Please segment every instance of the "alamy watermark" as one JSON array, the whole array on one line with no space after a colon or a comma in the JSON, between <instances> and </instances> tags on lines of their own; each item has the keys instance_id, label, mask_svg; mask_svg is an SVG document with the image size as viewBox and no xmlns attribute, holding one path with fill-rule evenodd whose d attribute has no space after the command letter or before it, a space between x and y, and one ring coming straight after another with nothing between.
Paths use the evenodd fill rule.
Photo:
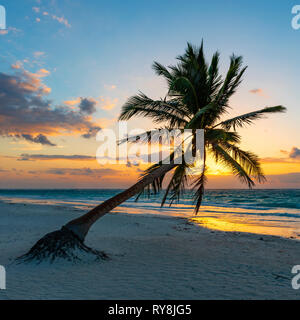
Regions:
<instances>
[{"instance_id":1,"label":"alamy watermark","mask_svg":"<svg viewBox=\"0 0 300 320\"><path fill-rule=\"evenodd\" d=\"M0 290L5 290L6 288L6 272L5 267L4 267L0 265Z\"/></svg>"},{"instance_id":2,"label":"alamy watermark","mask_svg":"<svg viewBox=\"0 0 300 320\"><path fill-rule=\"evenodd\" d=\"M295 5L294 7L293 5L291 12L291 13L296 16L294 16L291 21L291 25L294 30L296 30L300 29L300 5Z\"/></svg>"},{"instance_id":3,"label":"alamy watermark","mask_svg":"<svg viewBox=\"0 0 300 320\"><path fill-rule=\"evenodd\" d=\"M169 164L172 162L179 164L185 163L189 165L195 165L200 166L204 155L204 130L200 129L174 129L170 130L166 129L158 129L147 131L138 128L128 131L127 122L121 120L118 124L118 128L117 132L111 129L102 129L97 133L96 140L101 143L97 150L96 157L99 164L131 164L136 165L139 163L154 163L161 162L164 164Z\"/></svg>"},{"instance_id":4,"label":"alamy watermark","mask_svg":"<svg viewBox=\"0 0 300 320\"><path fill-rule=\"evenodd\" d=\"M4 6L0 5L0 30L5 30L6 28L6 10Z\"/></svg>"},{"instance_id":5,"label":"alamy watermark","mask_svg":"<svg viewBox=\"0 0 300 320\"><path fill-rule=\"evenodd\" d=\"M291 284L293 289L298 290L300 289L300 265L297 265L293 266L291 273L296 275L292 278Z\"/></svg>"}]
</instances>

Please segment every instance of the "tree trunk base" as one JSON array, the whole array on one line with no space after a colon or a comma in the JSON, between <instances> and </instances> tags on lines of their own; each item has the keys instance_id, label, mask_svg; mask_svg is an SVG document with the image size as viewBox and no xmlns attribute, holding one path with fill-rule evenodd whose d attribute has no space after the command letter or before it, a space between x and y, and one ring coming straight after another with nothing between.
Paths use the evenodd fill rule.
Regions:
<instances>
[{"instance_id":1,"label":"tree trunk base","mask_svg":"<svg viewBox=\"0 0 300 320\"><path fill-rule=\"evenodd\" d=\"M93 260L108 259L108 256L103 252L95 250L87 246L72 232L63 226L62 229L47 234L42 238L24 255L16 259L17 263L22 263L34 261L40 263L44 261L48 261L52 264L55 260L59 260L63 259L72 262L78 262L84 260L91 260L87 258L92 258Z\"/></svg>"}]
</instances>

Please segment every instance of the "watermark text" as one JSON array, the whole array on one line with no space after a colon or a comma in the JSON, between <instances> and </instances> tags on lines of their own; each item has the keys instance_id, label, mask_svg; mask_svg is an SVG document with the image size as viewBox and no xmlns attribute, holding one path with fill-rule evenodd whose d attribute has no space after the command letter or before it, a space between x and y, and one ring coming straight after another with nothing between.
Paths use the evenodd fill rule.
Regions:
<instances>
[{"instance_id":1,"label":"watermark text","mask_svg":"<svg viewBox=\"0 0 300 320\"><path fill-rule=\"evenodd\" d=\"M293 277L291 282L293 289L298 290L300 289L300 265L295 265L292 269L292 271L291 272L296 275Z\"/></svg>"},{"instance_id":2,"label":"watermark text","mask_svg":"<svg viewBox=\"0 0 300 320\"><path fill-rule=\"evenodd\" d=\"M4 267L0 265L0 290L5 290L6 288L6 271Z\"/></svg>"},{"instance_id":3,"label":"watermark text","mask_svg":"<svg viewBox=\"0 0 300 320\"><path fill-rule=\"evenodd\" d=\"M0 5L0 30L5 30L6 28L6 10L4 6Z\"/></svg>"},{"instance_id":4,"label":"watermark text","mask_svg":"<svg viewBox=\"0 0 300 320\"><path fill-rule=\"evenodd\" d=\"M291 25L294 30L296 30L300 29L300 5L296 5L292 7L292 11L291 12L294 16L291 21Z\"/></svg>"}]
</instances>

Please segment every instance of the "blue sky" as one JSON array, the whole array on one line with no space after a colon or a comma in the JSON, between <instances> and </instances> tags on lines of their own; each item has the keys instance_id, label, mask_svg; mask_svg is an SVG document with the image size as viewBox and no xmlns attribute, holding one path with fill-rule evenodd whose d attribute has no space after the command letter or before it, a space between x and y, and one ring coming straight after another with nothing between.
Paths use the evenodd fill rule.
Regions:
<instances>
[{"instance_id":1,"label":"blue sky","mask_svg":"<svg viewBox=\"0 0 300 320\"><path fill-rule=\"evenodd\" d=\"M174 63L177 55L182 53L188 40L198 46L203 38L208 59L215 50L221 51L222 70L226 69L230 55L234 53L243 55L245 64L249 66L239 93L232 99L233 115L272 105L284 104L288 109L288 114L271 116L269 120L262 120L255 127L242 131L246 147L255 151L262 157L282 157L282 150L288 152L294 147L300 148L299 134L300 102L299 80L300 68L300 30L293 30L291 26L291 9L297 2L288 0L240 1L196 1L158 0L145 1L57 0L0 0L0 4L6 6L8 34L0 35L0 71L9 74L16 72L10 66L20 62L23 69L36 75L41 69L49 72L38 78L52 91L48 96L53 105L60 105L67 101L85 97L102 101L95 115L106 123L112 123L117 117L121 107L128 97L141 90L150 96L156 98L164 95L166 86L154 74L151 68L152 61L156 60L166 65ZM57 144L64 147L63 152L71 153L77 137L69 136L58 136L53 138ZM2 138L3 154L16 155L21 152L8 138ZM86 155L95 153L95 141L84 141ZM61 150L44 146L39 152L56 153Z\"/></svg>"},{"instance_id":2,"label":"blue sky","mask_svg":"<svg viewBox=\"0 0 300 320\"><path fill-rule=\"evenodd\" d=\"M157 59L167 64L174 61L175 56L181 53L187 41L197 44L204 38L208 54L219 48L225 61L232 52L244 55L245 61L250 67L247 76L247 81L255 82L255 74L263 68L269 79L278 74L278 70L285 76L291 77L291 83L295 82L299 65L298 61L300 41L300 33L291 28L291 11L294 1L194 1L190 0L183 4L182 1L134 1L65 0L57 1L48 0L34 1L2 0L1 2L7 9L7 25L22 30L10 44L2 37L2 51L13 59L26 58L38 50L46 53L45 62L49 68L56 69L55 79L48 79L57 99L65 99L65 86L71 94L94 94L103 84L118 82L131 75L149 77L153 76L150 66L153 60ZM40 14L45 11L57 16L66 18L72 27L69 28L48 17ZM33 7L41 8L39 13L33 12ZM35 21L36 17L42 19L39 23Z\"/></svg>"}]
</instances>

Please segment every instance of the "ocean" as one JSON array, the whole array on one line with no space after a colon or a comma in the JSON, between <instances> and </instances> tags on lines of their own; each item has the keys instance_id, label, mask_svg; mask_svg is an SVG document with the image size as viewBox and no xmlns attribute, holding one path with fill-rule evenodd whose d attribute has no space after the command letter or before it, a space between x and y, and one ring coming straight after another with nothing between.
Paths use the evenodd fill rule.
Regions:
<instances>
[{"instance_id":1,"label":"ocean","mask_svg":"<svg viewBox=\"0 0 300 320\"><path fill-rule=\"evenodd\" d=\"M170 208L167 203L162 209L160 206L162 195L147 197L141 197L137 203L134 198L130 199L114 210L113 212L120 212L128 214L161 215L180 217L188 219L192 222L207 228L224 231L237 232L248 232L252 233L273 235L282 237L300 239L300 189L268 189L263 190L259 189L249 190L243 189L225 190L212 190L206 190L201 209L196 217L193 214L193 208L192 191L187 191L182 200ZM109 189L70 189L66 190L0 190L0 201L32 203L50 205L70 206L84 210L88 210L105 200L113 196L123 190Z\"/></svg>"}]
</instances>

